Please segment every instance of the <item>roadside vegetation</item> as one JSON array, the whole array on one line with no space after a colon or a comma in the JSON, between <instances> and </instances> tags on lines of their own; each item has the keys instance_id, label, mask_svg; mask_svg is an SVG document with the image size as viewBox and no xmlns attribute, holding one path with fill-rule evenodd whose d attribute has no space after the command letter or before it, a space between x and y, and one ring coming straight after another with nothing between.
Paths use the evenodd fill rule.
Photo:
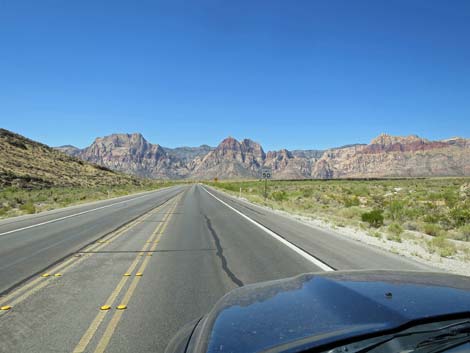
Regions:
<instances>
[{"instance_id":1,"label":"roadside vegetation","mask_svg":"<svg viewBox=\"0 0 470 353\"><path fill-rule=\"evenodd\" d=\"M264 199L264 184L260 181L218 182L209 184L237 196L241 196L253 202L276 209L325 221L337 228L346 227L359 229L374 237L400 243L405 239L419 240L429 254L437 254L442 257L451 257L459 253L470 262L470 178L426 178L422 179L364 180L319 180L297 181L269 181L268 194Z\"/></svg>"},{"instance_id":2,"label":"roadside vegetation","mask_svg":"<svg viewBox=\"0 0 470 353\"><path fill-rule=\"evenodd\" d=\"M27 214L31 214L63 207L89 202L122 196L130 194L158 189L164 187L170 186L175 184L174 182L164 181L160 182L154 181L143 181L136 185L131 184L108 186L80 187L56 187L32 189L31 190L11 187L0 189L0 219Z\"/></svg>"}]
</instances>

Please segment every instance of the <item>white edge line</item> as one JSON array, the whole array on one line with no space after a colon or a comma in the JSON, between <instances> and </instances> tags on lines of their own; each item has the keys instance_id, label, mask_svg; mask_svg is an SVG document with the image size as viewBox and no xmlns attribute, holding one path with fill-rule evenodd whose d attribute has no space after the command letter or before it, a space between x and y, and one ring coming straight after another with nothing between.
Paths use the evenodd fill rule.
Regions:
<instances>
[{"instance_id":1,"label":"white edge line","mask_svg":"<svg viewBox=\"0 0 470 353\"><path fill-rule=\"evenodd\" d=\"M21 231L29 229L48 224L74 217L92 212L113 206L123 203L139 199L147 196L153 192L151 192L149 192L144 195L133 198L128 199L107 205L88 210L84 211L74 214L62 217L47 221L20 228L11 230L3 233L0 233L0 237L1 236ZM154 192L158 192L164 190L162 189L158 189L154 191Z\"/></svg>"},{"instance_id":2,"label":"white edge line","mask_svg":"<svg viewBox=\"0 0 470 353\"><path fill-rule=\"evenodd\" d=\"M310 254L298 247L293 244L254 220L244 214L228 204L210 192L203 186L202 187L207 193L226 206L241 216L261 229L286 246L300 255L307 260L311 262L318 267L325 271L335 271L335 270Z\"/></svg>"}]
</instances>

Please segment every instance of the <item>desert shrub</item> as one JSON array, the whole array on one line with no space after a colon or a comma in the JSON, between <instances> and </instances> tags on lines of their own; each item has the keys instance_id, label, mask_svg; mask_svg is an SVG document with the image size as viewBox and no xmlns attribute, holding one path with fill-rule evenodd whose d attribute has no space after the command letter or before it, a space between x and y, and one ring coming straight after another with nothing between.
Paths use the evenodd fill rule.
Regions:
<instances>
[{"instance_id":1,"label":"desert shrub","mask_svg":"<svg viewBox=\"0 0 470 353\"><path fill-rule=\"evenodd\" d=\"M453 222L456 227L459 227L468 223L470 223L470 209L462 207L456 207L450 210L450 216Z\"/></svg>"},{"instance_id":2,"label":"desert shrub","mask_svg":"<svg viewBox=\"0 0 470 353\"><path fill-rule=\"evenodd\" d=\"M305 188L307 189L302 189L302 196L306 198L312 197L313 195L313 189L309 188Z\"/></svg>"},{"instance_id":3,"label":"desert shrub","mask_svg":"<svg viewBox=\"0 0 470 353\"><path fill-rule=\"evenodd\" d=\"M271 198L276 201L281 202L279 201L283 201L287 199L287 193L285 191L281 190L282 191L275 191L271 193Z\"/></svg>"},{"instance_id":4,"label":"desert shrub","mask_svg":"<svg viewBox=\"0 0 470 353\"><path fill-rule=\"evenodd\" d=\"M365 222L369 223L370 226L377 228L383 225L384 219L382 210L372 210L372 211L364 213L361 216L362 221Z\"/></svg>"},{"instance_id":5,"label":"desert shrub","mask_svg":"<svg viewBox=\"0 0 470 353\"><path fill-rule=\"evenodd\" d=\"M344 208L340 210L339 210L338 214L339 216L344 218L351 219L355 218L360 219L360 218L362 214L362 210L358 207L352 207L348 208Z\"/></svg>"},{"instance_id":6,"label":"desert shrub","mask_svg":"<svg viewBox=\"0 0 470 353\"><path fill-rule=\"evenodd\" d=\"M440 218L439 217L437 214L426 214L423 218L424 222L429 223L438 223Z\"/></svg>"},{"instance_id":7,"label":"desert shrub","mask_svg":"<svg viewBox=\"0 0 470 353\"><path fill-rule=\"evenodd\" d=\"M382 235L379 231L375 230L371 230L367 232L368 235L372 237L379 238L379 240L382 236Z\"/></svg>"},{"instance_id":8,"label":"desert shrub","mask_svg":"<svg viewBox=\"0 0 470 353\"><path fill-rule=\"evenodd\" d=\"M445 201L446 205L450 208L453 208L457 202L458 200L458 195L456 191L452 190L446 190L443 194L442 196Z\"/></svg>"},{"instance_id":9,"label":"desert shrub","mask_svg":"<svg viewBox=\"0 0 470 353\"><path fill-rule=\"evenodd\" d=\"M352 189L352 194L356 196L368 196L369 194L369 190L367 186L366 185L356 184Z\"/></svg>"},{"instance_id":10,"label":"desert shrub","mask_svg":"<svg viewBox=\"0 0 470 353\"><path fill-rule=\"evenodd\" d=\"M0 216L2 216L6 215L6 214L10 209L10 207L6 206L1 206L0 209Z\"/></svg>"},{"instance_id":11,"label":"desert shrub","mask_svg":"<svg viewBox=\"0 0 470 353\"><path fill-rule=\"evenodd\" d=\"M441 232L441 230L440 226L436 224L426 223L423 226L423 232L429 235L434 236L439 236Z\"/></svg>"},{"instance_id":12,"label":"desert shrub","mask_svg":"<svg viewBox=\"0 0 470 353\"><path fill-rule=\"evenodd\" d=\"M383 195L377 194L376 194L372 196L372 199L376 206L377 207L381 208L383 207L385 203L385 199Z\"/></svg>"},{"instance_id":13,"label":"desert shrub","mask_svg":"<svg viewBox=\"0 0 470 353\"><path fill-rule=\"evenodd\" d=\"M388 206L387 211L389 212L387 212L390 218L394 221L396 221L402 219L404 211L404 204L402 201L396 200L392 200Z\"/></svg>"},{"instance_id":14,"label":"desert shrub","mask_svg":"<svg viewBox=\"0 0 470 353\"><path fill-rule=\"evenodd\" d=\"M218 186L224 189L231 191L239 191L239 186L237 184L233 183L219 183Z\"/></svg>"},{"instance_id":15,"label":"desert shrub","mask_svg":"<svg viewBox=\"0 0 470 353\"><path fill-rule=\"evenodd\" d=\"M32 214L36 213L36 208L34 204L30 201L28 201L20 206L19 209L25 212L25 213Z\"/></svg>"},{"instance_id":16,"label":"desert shrub","mask_svg":"<svg viewBox=\"0 0 470 353\"><path fill-rule=\"evenodd\" d=\"M419 230L419 226L416 222L412 221L408 221L403 224L403 226L404 228L411 231L415 231Z\"/></svg>"},{"instance_id":17,"label":"desert shrub","mask_svg":"<svg viewBox=\"0 0 470 353\"><path fill-rule=\"evenodd\" d=\"M345 197L343 200L343 204L344 202L345 207L359 206L360 204L360 202L357 196L352 196L354 197Z\"/></svg>"},{"instance_id":18,"label":"desert shrub","mask_svg":"<svg viewBox=\"0 0 470 353\"><path fill-rule=\"evenodd\" d=\"M403 228L400 224L396 223L391 223L388 227L387 229L388 233L395 236L399 236L403 233L404 229Z\"/></svg>"},{"instance_id":19,"label":"desert shrub","mask_svg":"<svg viewBox=\"0 0 470 353\"><path fill-rule=\"evenodd\" d=\"M402 234L404 230L403 231L403 227L396 223L392 223L388 226L387 230L388 234L387 239L390 240L397 242L402 242L401 235Z\"/></svg>"},{"instance_id":20,"label":"desert shrub","mask_svg":"<svg viewBox=\"0 0 470 353\"><path fill-rule=\"evenodd\" d=\"M468 224L461 226L458 230L458 231L461 235L461 239L458 240L461 240L470 241L470 224Z\"/></svg>"},{"instance_id":21,"label":"desert shrub","mask_svg":"<svg viewBox=\"0 0 470 353\"><path fill-rule=\"evenodd\" d=\"M457 250L454 244L448 240L441 236L438 236L427 242L428 250L432 253L436 252L442 257L448 257L456 254Z\"/></svg>"}]
</instances>

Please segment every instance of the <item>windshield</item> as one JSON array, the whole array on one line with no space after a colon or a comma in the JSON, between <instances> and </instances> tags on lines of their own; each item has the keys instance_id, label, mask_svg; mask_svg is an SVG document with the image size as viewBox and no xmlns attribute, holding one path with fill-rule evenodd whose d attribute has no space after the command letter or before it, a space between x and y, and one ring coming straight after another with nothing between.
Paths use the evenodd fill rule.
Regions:
<instances>
[{"instance_id":1,"label":"windshield","mask_svg":"<svg viewBox=\"0 0 470 353\"><path fill-rule=\"evenodd\" d=\"M318 347L333 349L337 343L388 335L413 324L467 317L470 303L470 0L415 0L0 0L0 352L147 353L220 353L255 352L316 338ZM385 341L375 352L401 343L406 349L430 353L442 343L422 334ZM444 335L444 344L458 342ZM404 341L423 345L410 348Z\"/></svg>"},{"instance_id":2,"label":"windshield","mask_svg":"<svg viewBox=\"0 0 470 353\"><path fill-rule=\"evenodd\" d=\"M328 350L327 353L339 353L343 352L356 353L364 353L368 352L373 353L383 352L410 353L414 352L418 353L433 352L466 352L470 347L470 320L460 320L445 322L438 322L414 327L395 334L382 336L358 342Z\"/></svg>"}]
</instances>

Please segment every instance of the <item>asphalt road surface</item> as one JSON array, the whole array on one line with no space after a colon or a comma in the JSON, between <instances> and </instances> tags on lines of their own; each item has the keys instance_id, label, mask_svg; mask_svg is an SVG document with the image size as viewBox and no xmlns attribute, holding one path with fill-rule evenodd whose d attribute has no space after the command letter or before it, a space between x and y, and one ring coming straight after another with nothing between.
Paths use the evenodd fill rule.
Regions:
<instances>
[{"instance_id":1,"label":"asphalt road surface","mask_svg":"<svg viewBox=\"0 0 470 353\"><path fill-rule=\"evenodd\" d=\"M317 230L294 220L278 215L198 184L192 184L31 216L0 222L0 306L9 310L0 310L0 352L163 352L168 342L181 326L205 314L222 295L234 288L256 282L289 277L300 273L352 269L433 270L428 267L389 253L351 241L335 234Z\"/></svg>"}]
</instances>

